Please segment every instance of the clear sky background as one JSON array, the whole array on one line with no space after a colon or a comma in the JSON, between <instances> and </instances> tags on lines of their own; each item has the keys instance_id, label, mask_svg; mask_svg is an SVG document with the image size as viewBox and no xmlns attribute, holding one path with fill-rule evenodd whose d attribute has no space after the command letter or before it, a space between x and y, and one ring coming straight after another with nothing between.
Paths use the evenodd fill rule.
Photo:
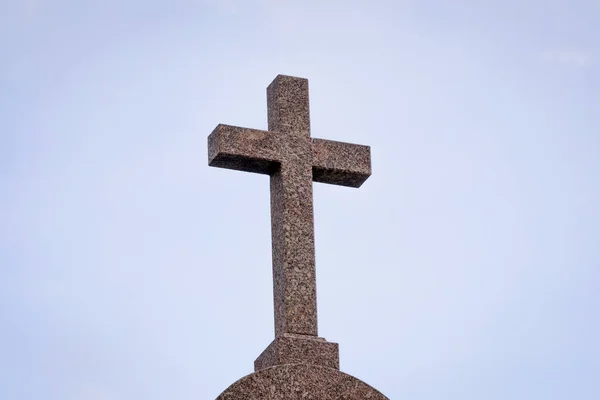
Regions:
<instances>
[{"instance_id":1,"label":"clear sky background","mask_svg":"<svg viewBox=\"0 0 600 400\"><path fill-rule=\"evenodd\" d=\"M266 129L266 87L278 73L309 78L313 137L371 145L374 175L359 189L314 184L319 325L321 336L340 344L341 369L371 384L393 399L558 399L597 400L600 396L600 7L598 0L412 1L226 1L4 0L0 6L0 398L10 400L108 400L211 399L253 369L253 361L273 338L269 196L268 177L207 167L206 137L218 123Z\"/></svg>"}]
</instances>

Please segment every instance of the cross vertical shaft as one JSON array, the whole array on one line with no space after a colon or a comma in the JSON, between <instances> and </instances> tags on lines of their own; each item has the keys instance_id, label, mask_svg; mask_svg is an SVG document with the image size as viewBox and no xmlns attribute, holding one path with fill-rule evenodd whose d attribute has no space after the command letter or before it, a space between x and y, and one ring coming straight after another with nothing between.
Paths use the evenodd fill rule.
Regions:
<instances>
[{"instance_id":1,"label":"cross vertical shaft","mask_svg":"<svg viewBox=\"0 0 600 400\"><path fill-rule=\"evenodd\" d=\"M317 319L314 228L312 185L312 151L306 146L310 137L310 128L308 86L308 80L289 77L278 78L267 88L268 118L269 131L280 132L286 136L286 153L294 156L293 162L280 163L278 170L270 176L272 240L274 291L275 335L279 336L285 333L291 333L318 336Z\"/></svg>"}]
</instances>

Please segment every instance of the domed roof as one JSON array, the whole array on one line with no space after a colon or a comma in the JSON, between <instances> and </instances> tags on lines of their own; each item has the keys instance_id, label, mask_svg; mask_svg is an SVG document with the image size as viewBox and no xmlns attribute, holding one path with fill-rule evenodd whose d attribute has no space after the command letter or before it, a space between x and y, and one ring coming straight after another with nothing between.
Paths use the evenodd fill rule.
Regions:
<instances>
[{"instance_id":1,"label":"domed roof","mask_svg":"<svg viewBox=\"0 0 600 400\"><path fill-rule=\"evenodd\" d=\"M296 400L357 400L361 399L380 400L389 400L385 396L372 387L356 378L333 368L306 364L286 364L263 369L244 377L234 383L219 396L216 400L251 400L268 399L273 400L277 399Z\"/></svg>"}]
</instances>

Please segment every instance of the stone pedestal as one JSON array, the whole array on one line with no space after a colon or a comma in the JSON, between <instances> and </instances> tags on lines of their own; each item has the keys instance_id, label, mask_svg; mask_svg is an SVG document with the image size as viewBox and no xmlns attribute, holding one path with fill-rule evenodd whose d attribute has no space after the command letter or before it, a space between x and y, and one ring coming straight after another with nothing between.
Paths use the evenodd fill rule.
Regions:
<instances>
[{"instance_id":1,"label":"stone pedestal","mask_svg":"<svg viewBox=\"0 0 600 400\"><path fill-rule=\"evenodd\" d=\"M307 335L290 334L288 333L275 338L271 343L254 362L254 367L255 371L274 366L284 364L294 364L299 363L315 365L319 365L335 369L339 369L339 348L337 343L328 342L323 338Z\"/></svg>"}]
</instances>

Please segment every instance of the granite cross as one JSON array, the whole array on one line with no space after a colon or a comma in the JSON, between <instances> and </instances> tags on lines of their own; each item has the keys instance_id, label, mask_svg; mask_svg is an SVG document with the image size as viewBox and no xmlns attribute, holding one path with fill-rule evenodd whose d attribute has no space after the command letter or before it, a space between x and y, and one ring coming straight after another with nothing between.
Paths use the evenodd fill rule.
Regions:
<instances>
[{"instance_id":1,"label":"granite cross","mask_svg":"<svg viewBox=\"0 0 600 400\"><path fill-rule=\"evenodd\" d=\"M268 118L268 131L223 125L218 125L208 138L208 159L211 166L270 175L272 245L274 292L275 338L288 334L318 336L317 319L312 181L354 187L359 187L371 174L370 148L366 146L311 138L310 131L308 80L279 74L267 88Z\"/></svg>"}]
</instances>

